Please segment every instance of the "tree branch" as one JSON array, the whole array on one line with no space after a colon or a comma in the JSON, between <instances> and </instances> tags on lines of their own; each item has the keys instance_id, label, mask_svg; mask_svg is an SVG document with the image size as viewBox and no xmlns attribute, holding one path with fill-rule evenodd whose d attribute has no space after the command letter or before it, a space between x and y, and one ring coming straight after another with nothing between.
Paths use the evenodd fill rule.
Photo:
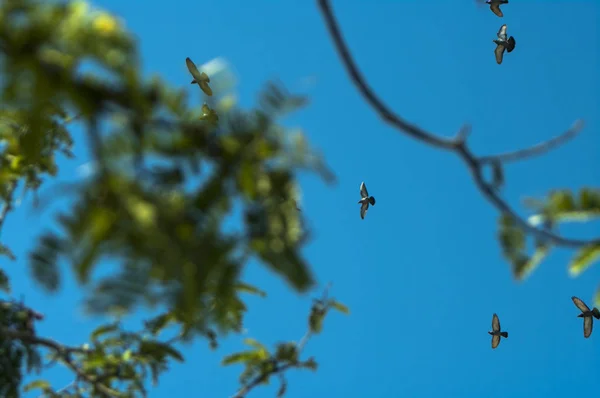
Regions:
<instances>
[{"instance_id":1,"label":"tree branch","mask_svg":"<svg viewBox=\"0 0 600 398\"><path fill-rule=\"evenodd\" d=\"M269 372L265 374L261 374L244 386L235 394L229 398L243 398L253 389L262 383L263 383L266 377L281 375L286 371L290 369L301 365L301 361L299 361L286 363L282 365L276 363L273 369ZM296 345L297 358L299 358L302 351L314 333L309 320L309 327L304 335ZM328 303L328 294L332 284L328 283L323 292L321 299L317 300L316 299L317 305L325 306L320 310L322 311L321 316L324 317L329 308L330 303ZM311 312L314 310L314 306Z\"/></svg>"},{"instance_id":2,"label":"tree branch","mask_svg":"<svg viewBox=\"0 0 600 398\"><path fill-rule=\"evenodd\" d=\"M569 129L561 134L550 139L527 148L515 151L502 153L500 154L480 157L479 160L482 163L490 163L498 161L504 163L519 161L529 158L542 155L574 138L583 128L584 124L582 120L577 120Z\"/></svg>"},{"instance_id":3,"label":"tree branch","mask_svg":"<svg viewBox=\"0 0 600 398\"><path fill-rule=\"evenodd\" d=\"M120 393L101 383L97 380L82 371L71 357L71 353L86 353L84 349L76 347L69 347L61 344L53 340L39 337L31 333L7 329L0 329L0 335L1 335L13 340L17 340L32 345L41 346L52 350L63 360L67 367L73 371L79 378L94 386L99 391L106 396L112 398L120 397Z\"/></svg>"},{"instance_id":4,"label":"tree branch","mask_svg":"<svg viewBox=\"0 0 600 398\"><path fill-rule=\"evenodd\" d=\"M405 121L388 107L372 90L360 72L351 54L340 30L329 1L325 0L317 0L326 25L335 47L350 78L366 101L379 115L386 122L401 132L410 136L433 147L455 153L465 162L471 173L476 186L486 199L499 210L512 218L522 229L538 238L560 246L579 247L591 244L600 244L600 239L584 240L566 238L532 225L518 215L505 200L500 197L494 186L487 182L483 175L483 169L486 164L493 161L512 161L541 154L575 136L581 129L582 123L578 122L568 131L560 136L533 147L515 152L479 158L472 153L467 146L466 140L470 127L465 125L454 139L441 138Z\"/></svg>"},{"instance_id":5,"label":"tree branch","mask_svg":"<svg viewBox=\"0 0 600 398\"><path fill-rule=\"evenodd\" d=\"M271 376L281 375L286 371L290 369L298 366L298 363L288 363L281 365L276 365L272 371L267 374L262 374L253 379L252 381L240 389L237 393L229 398L245 398L248 393L253 389L260 385L264 381L266 377ZM300 341L296 346L297 351L299 356L302 350L312 335L311 331L309 329Z\"/></svg>"}]
</instances>

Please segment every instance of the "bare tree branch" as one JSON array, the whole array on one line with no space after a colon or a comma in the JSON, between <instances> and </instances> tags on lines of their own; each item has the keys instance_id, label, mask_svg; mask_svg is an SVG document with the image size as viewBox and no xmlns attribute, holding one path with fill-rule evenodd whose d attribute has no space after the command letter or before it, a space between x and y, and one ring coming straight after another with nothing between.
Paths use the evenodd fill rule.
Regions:
<instances>
[{"instance_id":1,"label":"bare tree branch","mask_svg":"<svg viewBox=\"0 0 600 398\"><path fill-rule=\"evenodd\" d=\"M499 210L514 219L521 228L540 239L556 245L571 247L580 247L592 244L600 244L600 239L584 240L566 238L532 225L518 215L505 200L500 197L494 186L486 181L483 175L483 169L486 164L495 160L510 161L540 154L564 142L579 132L582 126L581 122L576 123L573 128L560 136L539 145L521 151L482 158L475 156L468 147L466 140L470 127L465 125L454 139L441 138L405 121L388 107L372 90L360 72L351 54L340 30L329 1L325 0L317 0L325 21L326 26L344 66L353 82L367 102L380 116L383 120L401 132L434 147L455 153L465 162L470 171L477 187L486 199Z\"/></svg>"},{"instance_id":2,"label":"bare tree branch","mask_svg":"<svg viewBox=\"0 0 600 398\"><path fill-rule=\"evenodd\" d=\"M578 120L566 131L550 139L527 148L515 151L502 153L500 154L480 157L479 160L482 163L491 163L497 161L504 163L519 161L529 158L542 155L574 138L583 128L584 124L582 120Z\"/></svg>"}]
</instances>

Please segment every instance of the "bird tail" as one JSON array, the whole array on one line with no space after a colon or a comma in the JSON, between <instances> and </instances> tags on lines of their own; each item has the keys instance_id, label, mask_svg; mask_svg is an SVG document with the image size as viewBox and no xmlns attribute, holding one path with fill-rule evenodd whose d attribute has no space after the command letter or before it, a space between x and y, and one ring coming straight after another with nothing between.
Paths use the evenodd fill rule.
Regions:
<instances>
[{"instance_id":1,"label":"bird tail","mask_svg":"<svg viewBox=\"0 0 600 398\"><path fill-rule=\"evenodd\" d=\"M508 332L501 332L501 336L505 338L508 338Z\"/></svg>"},{"instance_id":2,"label":"bird tail","mask_svg":"<svg viewBox=\"0 0 600 398\"><path fill-rule=\"evenodd\" d=\"M195 80L196 79L192 80L190 84L195 84L198 82Z\"/></svg>"},{"instance_id":3,"label":"bird tail","mask_svg":"<svg viewBox=\"0 0 600 398\"><path fill-rule=\"evenodd\" d=\"M362 198L361 200L358 201L358 204L362 204L363 202Z\"/></svg>"},{"instance_id":4,"label":"bird tail","mask_svg":"<svg viewBox=\"0 0 600 398\"><path fill-rule=\"evenodd\" d=\"M599 308L594 307L592 311L593 316L597 319L600 319L600 310L597 309Z\"/></svg>"},{"instance_id":5,"label":"bird tail","mask_svg":"<svg viewBox=\"0 0 600 398\"><path fill-rule=\"evenodd\" d=\"M375 205L376 201L374 197L372 195L369 199L369 201L371 205Z\"/></svg>"}]
</instances>

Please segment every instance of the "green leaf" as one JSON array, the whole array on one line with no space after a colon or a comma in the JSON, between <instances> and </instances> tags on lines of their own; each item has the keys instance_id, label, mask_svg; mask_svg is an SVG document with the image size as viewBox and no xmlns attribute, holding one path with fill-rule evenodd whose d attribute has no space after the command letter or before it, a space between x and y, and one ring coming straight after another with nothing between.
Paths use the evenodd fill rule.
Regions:
<instances>
[{"instance_id":1,"label":"green leaf","mask_svg":"<svg viewBox=\"0 0 600 398\"><path fill-rule=\"evenodd\" d=\"M2 291L8 294L10 294L11 290L8 276L6 274L1 268L0 271L0 291Z\"/></svg>"},{"instance_id":2,"label":"green leaf","mask_svg":"<svg viewBox=\"0 0 600 398\"><path fill-rule=\"evenodd\" d=\"M317 369L318 365L314 358L312 357L307 360L301 363L301 367L306 368L314 371Z\"/></svg>"},{"instance_id":3,"label":"green leaf","mask_svg":"<svg viewBox=\"0 0 600 398\"><path fill-rule=\"evenodd\" d=\"M528 277L537 267L549 253L550 247L546 245L539 245L536 249L531 257L524 254L520 254L513 259L513 274L516 279L520 281Z\"/></svg>"},{"instance_id":4,"label":"green leaf","mask_svg":"<svg viewBox=\"0 0 600 398\"><path fill-rule=\"evenodd\" d=\"M103 325L95 329L91 334L91 340L96 341L100 336L116 331L119 327L118 323L111 323L113 324Z\"/></svg>"},{"instance_id":5,"label":"green leaf","mask_svg":"<svg viewBox=\"0 0 600 398\"><path fill-rule=\"evenodd\" d=\"M322 330L324 317L326 312L322 307L322 306L317 304L312 306L311 312L309 316L309 327L311 332L315 334L319 334Z\"/></svg>"},{"instance_id":6,"label":"green leaf","mask_svg":"<svg viewBox=\"0 0 600 398\"><path fill-rule=\"evenodd\" d=\"M295 343L282 343L278 344L275 355L275 359L282 361L296 362L298 358L298 352L297 347Z\"/></svg>"},{"instance_id":7,"label":"green leaf","mask_svg":"<svg viewBox=\"0 0 600 398\"><path fill-rule=\"evenodd\" d=\"M6 246L0 243L0 256L5 255L3 256L7 256L10 260L16 260L16 257L12 251Z\"/></svg>"},{"instance_id":8,"label":"green leaf","mask_svg":"<svg viewBox=\"0 0 600 398\"><path fill-rule=\"evenodd\" d=\"M248 351L244 351L232 354L225 356L221 362L221 366L226 366L238 363L246 363L264 359L261 350L250 350Z\"/></svg>"},{"instance_id":9,"label":"green leaf","mask_svg":"<svg viewBox=\"0 0 600 398\"><path fill-rule=\"evenodd\" d=\"M344 314L348 315L350 312L349 308L345 305L339 302L334 300L330 300L329 302L329 306L334 309Z\"/></svg>"},{"instance_id":10,"label":"green leaf","mask_svg":"<svg viewBox=\"0 0 600 398\"><path fill-rule=\"evenodd\" d=\"M261 350L265 350L267 353L268 351L268 350L263 344L256 340L252 338L245 338L243 342L247 345L255 348Z\"/></svg>"},{"instance_id":11,"label":"green leaf","mask_svg":"<svg viewBox=\"0 0 600 398\"><path fill-rule=\"evenodd\" d=\"M576 210L575 201L572 194L569 190L558 190L551 193L548 202L549 210L553 215L559 213L567 212Z\"/></svg>"},{"instance_id":12,"label":"green leaf","mask_svg":"<svg viewBox=\"0 0 600 398\"><path fill-rule=\"evenodd\" d=\"M257 295L263 298L267 296L266 292L256 287L246 283L242 282L238 282L236 285L236 290L238 291L247 293Z\"/></svg>"},{"instance_id":13,"label":"green leaf","mask_svg":"<svg viewBox=\"0 0 600 398\"><path fill-rule=\"evenodd\" d=\"M585 211L593 211L600 214L600 189L584 188L580 190L579 196L580 208Z\"/></svg>"},{"instance_id":14,"label":"green leaf","mask_svg":"<svg viewBox=\"0 0 600 398\"><path fill-rule=\"evenodd\" d=\"M35 389L39 389L45 391L51 387L50 383L48 381L42 380L36 380L34 381L29 383L23 387L23 391L25 392L29 392Z\"/></svg>"},{"instance_id":15,"label":"green leaf","mask_svg":"<svg viewBox=\"0 0 600 398\"><path fill-rule=\"evenodd\" d=\"M570 276L575 277L583 272L592 264L599 259L600 255L600 243L595 245L589 245L579 249L571 261L569 268L569 272Z\"/></svg>"},{"instance_id":16,"label":"green leaf","mask_svg":"<svg viewBox=\"0 0 600 398\"><path fill-rule=\"evenodd\" d=\"M155 359L160 360L165 356L169 356L173 358L179 362L184 362L184 359L180 352L175 349L171 346L167 344L156 341L143 341L140 345L140 353L147 355L153 356Z\"/></svg>"}]
</instances>

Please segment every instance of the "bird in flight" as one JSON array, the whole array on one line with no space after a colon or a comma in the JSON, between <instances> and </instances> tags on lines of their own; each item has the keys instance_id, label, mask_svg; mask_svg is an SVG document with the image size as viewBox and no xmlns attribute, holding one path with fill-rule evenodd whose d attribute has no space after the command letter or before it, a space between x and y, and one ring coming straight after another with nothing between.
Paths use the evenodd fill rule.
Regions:
<instances>
[{"instance_id":1,"label":"bird in flight","mask_svg":"<svg viewBox=\"0 0 600 398\"><path fill-rule=\"evenodd\" d=\"M584 318L583 326L584 328L584 337L589 338L592 332L593 328L593 318L600 319L600 311L594 307L592 311L582 300L574 296L573 295L572 300L576 306L582 313L577 316Z\"/></svg>"},{"instance_id":2,"label":"bird in flight","mask_svg":"<svg viewBox=\"0 0 600 398\"><path fill-rule=\"evenodd\" d=\"M362 182L360 186L360 190L361 200L358 201L359 204L361 204L360 213L361 219L364 219L366 213L369 207L369 204L374 206L376 202L374 197L369 195L368 191L364 182Z\"/></svg>"},{"instance_id":3,"label":"bird in flight","mask_svg":"<svg viewBox=\"0 0 600 398\"><path fill-rule=\"evenodd\" d=\"M492 335L492 349L494 349L499 345L501 338L501 337L508 338L508 332L504 331L503 333L501 330L500 322L498 317L496 313L493 314L492 325L492 332L488 332L488 334Z\"/></svg>"},{"instance_id":4,"label":"bird in flight","mask_svg":"<svg viewBox=\"0 0 600 398\"><path fill-rule=\"evenodd\" d=\"M193 77L191 84L198 84L202 91L208 96L212 96L212 90L209 85L210 79L205 72L200 72L197 68L193 61L188 57L186 59L186 65L189 71Z\"/></svg>"},{"instance_id":5,"label":"bird in flight","mask_svg":"<svg viewBox=\"0 0 600 398\"><path fill-rule=\"evenodd\" d=\"M513 36L507 37L507 25L503 24L497 34L497 38L492 41L497 44L497 46L494 52L495 54L497 64L501 64L503 60L503 56L505 49L509 53L513 51L516 44L515 40Z\"/></svg>"},{"instance_id":6,"label":"bird in flight","mask_svg":"<svg viewBox=\"0 0 600 398\"><path fill-rule=\"evenodd\" d=\"M500 8L501 3L502 4L507 4L510 2L507 0L486 0L485 3L490 5L490 8L493 13L499 17L503 17L503 14Z\"/></svg>"}]
</instances>

